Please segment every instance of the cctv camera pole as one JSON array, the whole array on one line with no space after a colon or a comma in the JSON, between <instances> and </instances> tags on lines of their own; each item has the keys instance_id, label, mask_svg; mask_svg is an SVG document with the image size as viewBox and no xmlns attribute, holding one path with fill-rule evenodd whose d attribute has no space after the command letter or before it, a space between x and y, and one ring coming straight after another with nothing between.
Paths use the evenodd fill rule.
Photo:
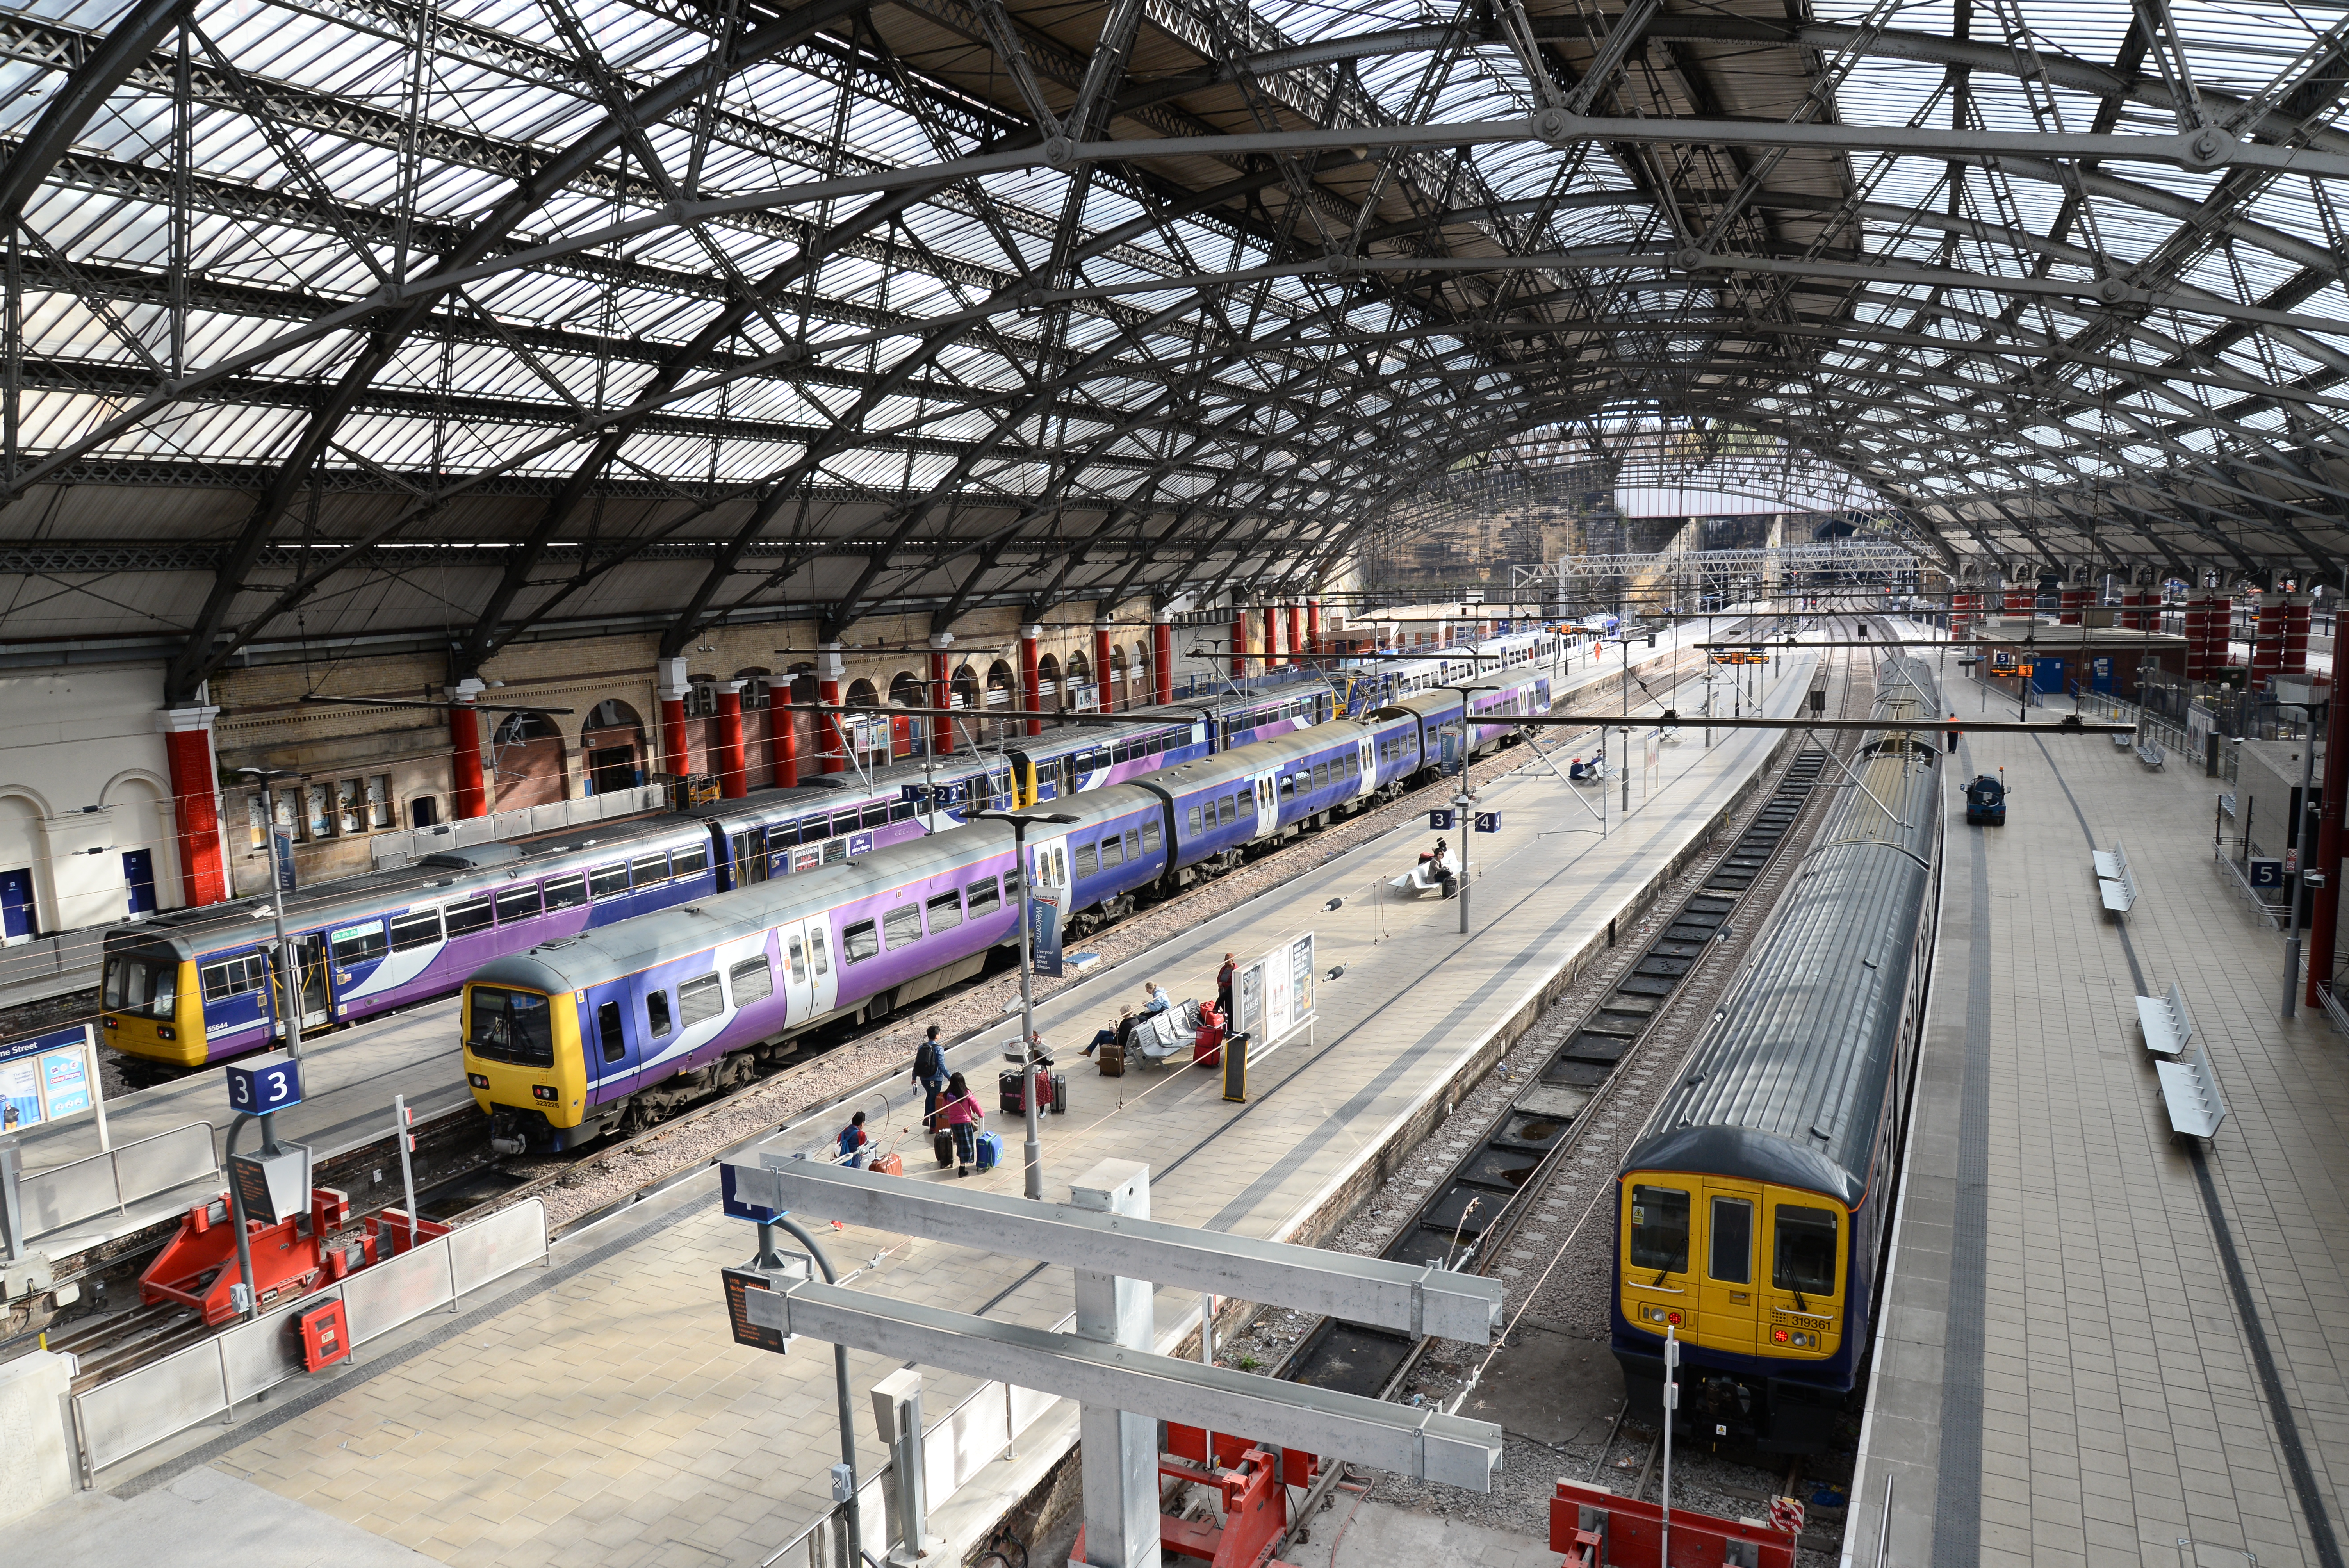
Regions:
<instances>
[{"instance_id":1,"label":"cctv camera pole","mask_svg":"<svg viewBox=\"0 0 2349 1568\"><path fill-rule=\"evenodd\" d=\"M1035 1083L1031 940L1031 870L1025 855L1024 831L1027 824L1024 819L1009 818L1015 835L1015 862L1019 872L1019 949L1021 1005L1020 1051L1024 1122L1024 1191L1028 1199L1040 1201L1043 1198L1038 1099Z\"/></svg>"},{"instance_id":2,"label":"cctv camera pole","mask_svg":"<svg viewBox=\"0 0 2349 1568\"><path fill-rule=\"evenodd\" d=\"M288 940L285 918L285 901L293 890L293 862L289 842L284 861L280 862L274 786L278 778L287 776L282 770L242 769L238 771L259 780L264 795L265 833L269 852L274 958L279 969L285 1050L295 1060L302 1056L301 1025L304 1002L304 987L299 954Z\"/></svg>"},{"instance_id":3,"label":"cctv camera pole","mask_svg":"<svg viewBox=\"0 0 2349 1568\"><path fill-rule=\"evenodd\" d=\"M1454 799L1455 825L1462 841L1459 879L1459 931L1464 936L1469 931L1470 866L1470 842L1474 828L1473 812L1475 799L1469 781L1465 748L1464 745L1461 781L1458 792Z\"/></svg>"}]
</instances>

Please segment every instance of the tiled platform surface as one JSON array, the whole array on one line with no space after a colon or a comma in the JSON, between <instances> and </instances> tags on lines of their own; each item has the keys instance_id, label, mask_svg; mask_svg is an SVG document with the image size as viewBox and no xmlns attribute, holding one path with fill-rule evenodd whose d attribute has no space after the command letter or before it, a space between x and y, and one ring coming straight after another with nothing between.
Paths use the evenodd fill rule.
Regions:
<instances>
[{"instance_id":1,"label":"tiled platform surface","mask_svg":"<svg viewBox=\"0 0 2349 1568\"><path fill-rule=\"evenodd\" d=\"M2215 796L2226 786L2178 758L2158 774L2101 737L2065 738L1971 737L1951 783L2002 767L2013 795L2003 829L1967 828L1951 796L1937 962L1896 1265L1845 1561L1930 1568L1974 1564L2142 1564L2164 1568L2331 1563L2349 1508L2349 1045L2317 1015L2281 1020L2282 942L2243 906L2211 854ZM2131 998L2178 984L2232 1114L2203 1152L2173 1140ZM2102 910L2088 856L2122 839L2143 895L2122 927ZM1951 683L1961 716L1979 710L1979 688Z\"/></svg>"},{"instance_id":2,"label":"tiled platform surface","mask_svg":"<svg viewBox=\"0 0 2349 1568\"><path fill-rule=\"evenodd\" d=\"M718 1215L713 1179L702 1176L558 1243L553 1265L484 1305L414 1326L403 1340L368 1347L365 1365L240 1413L238 1429L196 1431L99 1480L134 1496L202 1464L435 1558L467 1564L758 1564L822 1511L826 1469L837 1458L830 1357L820 1345L781 1357L734 1347L724 1328L717 1271L750 1252L750 1228ZM1048 1192L1107 1156L1146 1161L1158 1217L1278 1236L1372 1153L1388 1130L1438 1094L1497 1026L1588 945L1780 742L1779 732L1742 731L1667 748L1655 782L1602 841L1554 772L1525 770L1485 790L1506 830L1478 842L1472 936L1456 933L1458 903L1369 897L1364 888L1408 865L1425 830L1392 834L1163 947L1149 971L1180 995L1206 992L1223 950L1260 951L1310 923L1322 967L1347 964L1345 978L1322 986L1318 1029L1266 1058L1245 1107L1224 1103L1211 1075L1185 1068L1107 1079L1073 1062L1071 1113L1048 1124ZM864 1286L1041 1325L1059 1321L1071 1306L1068 1274L965 1249L849 1231L826 1242ZM949 1538L993 1519L1066 1449L1074 1411L1061 1405L936 1515ZM1049 1036L1067 1042L1136 990L1145 972L1132 965L1054 997L1042 1016ZM864 1392L890 1365L861 1353L852 1358L863 1468L879 1458ZM1161 1341L1171 1347L1195 1322L1196 1295L1168 1290L1156 1303ZM1809 655L1788 658L1767 701L1783 714L1805 690ZM926 1373L926 1405L934 1424L970 1386L966 1378ZM1018 1191L1017 1127L1003 1128L1013 1161L970 1185ZM786 1130L780 1145L803 1148L829 1136L830 1123ZM914 1138L905 1141L909 1176L940 1179Z\"/></svg>"}]
</instances>

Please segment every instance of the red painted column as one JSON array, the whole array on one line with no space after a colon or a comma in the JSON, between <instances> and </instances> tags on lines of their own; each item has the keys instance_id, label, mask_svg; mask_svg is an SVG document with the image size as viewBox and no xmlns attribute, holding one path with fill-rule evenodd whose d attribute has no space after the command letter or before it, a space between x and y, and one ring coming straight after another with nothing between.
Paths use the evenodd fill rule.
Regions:
<instances>
[{"instance_id":1,"label":"red painted column","mask_svg":"<svg viewBox=\"0 0 2349 1568\"><path fill-rule=\"evenodd\" d=\"M798 738L799 713L786 710L779 715L779 726L776 732L776 783L782 788L798 788L800 781ZM787 676L785 702L798 701L795 696L789 696L792 684Z\"/></svg>"},{"instance_id":2,"label":"red painted column","mask_svg":"<svg viewBox=\"0 0 2349 1568\"><path fill-rule=\"evenodd\" d=\"M2032 588L2009 584L2004 589L2004 614L2010 617L2029 617L2033 615L2035 608L2035 593Z\"/></svg>"},{"instance_id":3,"label":"red painted column","mask_svg":"<svg viewBox=\"0 0 2349 1568\"><path fill-rule=\"evenodd\" d=\"M822 707L817 740L821 750L820 771L828 775L848 770L846 738L841 717L842 682L845 668L837 644L820 645L818 661L818 701Z\"/></svg>"},{"instance_id":4,"label":"red painted column","mask_svg":"<svg viewBox=\"0 0 2349 1568\"><path fill-rule=\"evenodd\" d=\"M1032 713L1041 710L1040 674L1039 665L1040 625L1028 625L1019 628L1019 670L1022 697L1021 707ZM1025 720L1025 733L1032 738L1042 735L1043 724L1038 717Z\"/></svg>"},{"instance_id":5,"label":"red painted column","mask_svg":"<svg viewBox=\"0 0 2349 1568\"><path fill-rule=\"evenodd\" d=\"M2075 587L2065 587L2060 590L2058 624L2079 625L2083 624L2083 612L2088 601L2088 589Z\"/></svg>"},{"instance_id":6,"label":"red painted column","mask_svg":"<svg viewBox=\"0 0 2349 1568\"><path fill-rule=\"evenodd\" d=\"M2209 608L2208 600L2199 594L2186 601L2183 610L2183 634L2185 640L2185 677L2189 683L2206 681L2210 678L2208 659L2208 622Z\"/></svg>"},{"instance_id":7,"label":"red painted column","mask_svg":"<svg viewBox=\"0 0 2349 1568\"><path fill-rule=\"evenodd\" d=\"M2296 676L2307 673L2307 655L2312 614L2312 595L2295 593L2287 599L2282 667L2282 674Z\"/></svg>"},{"instance_id":8,"label":"red painted column","mask_svg":"<svg viewBox=\"0 0 2349 1568\"><path fill-rule=\"evenodd\" d=\"M716 765L721 798L739 799L747 795L748 787L741 699L743 680L718 682L717 747Z\"/></svg>"},{"instance_id":9,"label":"red painted column","mask_svg":"<svg viewBox=\"0 0 2349 1568\"><path fill-rule=\"evenodd\" d=\"M468 678L448 689L453 705L450 710L452 753L451 817L459 820L482 817L487 811L479 716L471 704L483 687L479 680Z\"/></svg>"},{"instance_id":10,"label":"red painted column","mask_svg":"<svg viewBox=\"0 0 2349 1568\"><path fill-rule=\"evenodd\" d=\"M189 907L222 902L231 896L221 841L218 778L211 727L220 709L206 705L163 710L157 718L164 737L172 792L182 900Z\"/></svg>"},{"instance_id":11,"label":"red painted column","mask_svg":"<svg viewBox=\"0 0 2349 1568\"><path fill-rule=\"evenodd\" d=\"M1247 611L1236 608L1233 614L1231 633L1231 651L1230 674L1235 680L1247 676L1249 651Z\"/></svg>"},{"instance_id":12,"label":"red painted column","mask_svg":"<svg viewBox=\"0 0 2349 1568\"><path fill-rule=\"evenodd\" d=\"M951 634L938 634L931 636L928 658L928 707L946 710L950 705L949 649L953 640ZM928 719L929 754L934 757L945 756L951 748L955 737L953 720L934 715Z\"/></svg>"},{"instance_id":13,"label":"red painted column","mask_svg":"<svg viewBox=\"0 0 2349 1568\"><path fill-rule=\"evenodd\" d=\"M1170 620L1164 616L1154 618L1152 628L1154 696L1156 704L1164 705L1173 702L1173 630Z\"/></svg>"},{"instance_id":14,"label":"red painted column","mask_svg":"<svg viewBox=\"0 0 2349 1568\"><path fill-rule=\"evenodd\" d=\"M1095 626L1092 635L1092 672L1097 693L1097 708L1105 713L1111 711L1115 704L1111 689L1111 677L1112 655L1112 640L1110 629L1105 626Z\"/></svg>"},{"instance_id":15,"label":"red painted column","mask_svg":"<svg viewBox=\"0 0 2349 1568\"><path fill-rule=\"evenodd\" d=\"M2258 595L2251 673L2255 682L2263 682L2281 673L2283 662L2287 605L2285 593L2265 593Z\"/></svg>"},{"instance_id":16,"label":"red painted column","mask_svg":"<svg viewBox=\"0 0 2349 1568\"><path fill-rule=\"evenodd\" d=\"M2336 960L2337 933L2340 920L2344 839L2344 810L2349 810L2349 702L2332 702L2320 799L2320 820L2313 869L2323 878L2313 897L2307 951L2307 1005L2313 1008L2322 1004L2316 986L2331 982ZM2336 696L2342 688L2338 665L2332 689Z\"/></svg>"},{"instance_id":17,"label":"red painted column","mask_svg":"<svg viewBox=\"0 0 2349 1568\"><path fill-rule=\"evenodd\" d=\"M1320 652L1322 640L1321 604L1318 599L1308 600L1306 606L1308 644L1309 650L1317 654Z\"/></svg>"},{"instance_id":18,"label":"red painted column","mask_svg":"<svg viewBox=\"0 0 2349 1568\"><path fill-rule=\"evenodd\" d=\"M2206 661L2214 674L2230 665L2236 601L2231 595L2220 594L2210 597L2205 625L2207 644Z\"/></svg>"}]
</instances>

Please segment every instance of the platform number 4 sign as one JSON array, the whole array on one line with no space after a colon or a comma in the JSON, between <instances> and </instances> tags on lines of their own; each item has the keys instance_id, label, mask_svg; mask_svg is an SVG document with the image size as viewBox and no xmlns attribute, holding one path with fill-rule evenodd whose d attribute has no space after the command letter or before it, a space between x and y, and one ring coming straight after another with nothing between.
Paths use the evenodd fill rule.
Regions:
<instances>
[{"instance_id":1,"label":"platform number 4 sign","mask_svg":"<svg viewBox=\"0 0 2349 1568\"><path fill-rule=\"evenodd\" d=\"M229 1064L225 1068L232 1110L245 1114L259 1115L287 1109L303 1102L298 1059L285 1052L274 1052Z\"/></svg>"},{"instance_id":2,"label":"platform number 4 sign","mask_svg":"<svg viewBox=\"0 0 2349 1568\"><path fill-rule=\"evenodd\" d=\"M1496 833L1500 829L1500 814L1496 811L1481 811L1474 814L1474 830L1482 833Z\"/></svg>"},{"instance_id":3,"label":"platform number 4 sign","mask_svg":"<svg viewBox=\"0 0 2349 1568\"><path fill-rule=\"evenodd\" d=\"M1429 830L1433 831L1444 831L1452 830L1454 826L1454 812L1447 809L1438 809L1428 811Z\"/></svg>"}]
</instances>

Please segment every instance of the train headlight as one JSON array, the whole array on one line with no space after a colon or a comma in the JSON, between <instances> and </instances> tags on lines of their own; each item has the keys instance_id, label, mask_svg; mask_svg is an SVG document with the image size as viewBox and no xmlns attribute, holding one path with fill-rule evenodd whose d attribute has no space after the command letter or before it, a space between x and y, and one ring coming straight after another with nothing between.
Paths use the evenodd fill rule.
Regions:
<instances>
[{"instance_id":1,"label":"train headlight","mask_svg":"<svg viewBox=\"0 0 2349 1568\"><path fill-rule=\"evenodd\" d=\"M160 1039L168 1041L176 1039L176 1032L173 1026L167 1025L158 1025L156 1031L157 1036Z\"/></svg>"},{"instance_id":2,"label":"train headlight","mask_svg":"<svg viewBox=\"0 0 2349 1568\"><path fill-rule=\"evenodd\" d=\"M533 1098L538 1100L551 1103L559 1100L559 1090L553 1086L540 1085L533 1085Z\"/></svg>"},{"instance_id":3,"label":"train headlight","mask_svg":"<svg viewBox=\"0 0 2349 1568\"><path fill-rule=\"evenodd\" d=\"M487 1090L490 1087L490 1081L487 1076L483 1074L468 1072L467 1077L470 1087Z\"/></svg>"}]
</instances>

